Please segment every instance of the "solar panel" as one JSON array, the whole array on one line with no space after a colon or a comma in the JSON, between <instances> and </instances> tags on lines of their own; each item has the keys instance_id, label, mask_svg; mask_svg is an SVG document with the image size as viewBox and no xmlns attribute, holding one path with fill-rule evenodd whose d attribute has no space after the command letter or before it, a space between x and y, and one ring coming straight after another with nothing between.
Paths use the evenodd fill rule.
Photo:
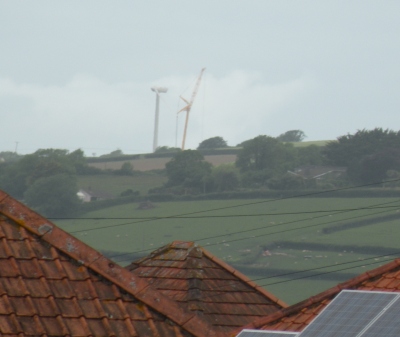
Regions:
<instances>
[{"instance_id":1,"label":"solar panel","mask_svg":"<svg viewBox=\"0 0 400 337\"><path fill-rule=\"evenodd\" d=\"M297 336L300 337L354 337L358 335L387 307L398 295L397 293L362 291L352 291L344 290L312 321L310 325ZM377 335L369 335L369 337L376 336L387 336L382 333ZM368 336L363 334L362 336Z\"/></svg>"},{"instance_id":2,"label":"solar panel","mask_svg":"<svg viewBox=\"0 0 400 337\"><path fill-rule=\"evenodd\" d=\"M290 332L277 331L257 330L244 329L244 330L240 332L237 336L238 337L294 337L298 335L298 333Z\"/></svg>"},{"instance_id":3,"label":"solar panel","mask_svg":"<svg viewBox=\"0 0 400 337\"><path fill-rule=\"evenodd\" d=\"M372 337L379 336L392 337L396 337L400 336L400 322L399 318L400 310L400 300L399 296L394 303L381 313L381 314L366 330L361 336L364 337Z\"/></svg>"}]
</instances>

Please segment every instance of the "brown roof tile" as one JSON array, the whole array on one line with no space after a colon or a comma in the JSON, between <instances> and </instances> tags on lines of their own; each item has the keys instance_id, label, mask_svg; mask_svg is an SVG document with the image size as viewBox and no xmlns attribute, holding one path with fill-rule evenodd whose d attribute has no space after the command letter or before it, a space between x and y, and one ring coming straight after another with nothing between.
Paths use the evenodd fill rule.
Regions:
<instances>
[{"instance_id":1,"label":"brown roof tile","mask_svg":"<svg viewBox=\"0 0 400 337\"><path fill-rule=\"evenodd\" d=\"M119 336L155 336L176 337L202 336L224 337L223 333L215 330L209 322L192 312L183 310L179 305L143 280L103 256L98 252L63 231L47 220L0 191L0 336Z\"/></svg>"},{"instance_id":2,"label":"brown roof tile","mask_svg":"<svg viewBox=\"0 0 400 337\"><path fill-rule=\"evenodd\" d=\"M145 280L164 295L173 299L187 310L193 312L202 317L213 326L228 333L238 327L283 308L287 305L251 281L245 276L210 253L192 242L176 241L157 250L148 256L132 263L127 268L135 275Z\"/></svg>"},{"instance_id":3,"label":"brown roof tile","mask_svg":"<svg viewBox=\"0 0 400 337\"><path fill-rule=\"evenodd\" d=\"M331 301L341 290L345 289L379 291L400 291L400 258L393 261L380 267L362 274L312 297L292 306L283 309L278 312L268 315L249 324L236 331L237 333L243 329L260 329L269 330L292 331L299 332L303 330Z\"/></svg>"}]
</instances>

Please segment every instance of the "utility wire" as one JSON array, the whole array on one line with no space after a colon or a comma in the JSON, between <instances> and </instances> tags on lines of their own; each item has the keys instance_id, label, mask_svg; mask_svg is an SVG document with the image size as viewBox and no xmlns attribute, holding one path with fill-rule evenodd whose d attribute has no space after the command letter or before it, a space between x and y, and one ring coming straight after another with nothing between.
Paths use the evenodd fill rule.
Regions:
<instances>
[{"instance_id":1,"label":"utility wire","mask_svg":"<svg viewBox=\"0 0 400 337\"><path fill-rule=\"evenodd\" d=\"M180 214L163 217L162 219L166 219L179 217L209 212L213 211L222 210L241 207L246 206L267 203L284 200L287 200L295 198L305 197L323 194L327 193L340 191L371 186L381 184L385 182L376 182L367 184L355 186L329 190L303 194L280 198L271 199L254 202L246 203L237 205L227 206L211 209ZM112 227L116 227L145 222L159 220L154 218L137 221L124 223L111 225L107 226L98 227L90 229L85 229L71 232L71 233L88 232L86 231L98 230ZM396 180L384 181L389 182L400 181L400 179L394 179Z\"/></svg>"},{"instance_id":2,"label":"utility wire","mask_svg":"<svg viewBox=\"0 0 400 337\"><path fill-rule=\"evenodd\" d=\"M366 261L400 254L400 252L397 252L389 254L375 256L368 258L349 261L332 265L330 265L298 271L281 274L260 278L255 279L251 279L252 282L263 280L300 274L323 269L340 266L351 264L358 262L362 262ZM286 280L277 281L269 283L261 284L257 285L256 288L260 288L268 286L290 282L298 280L305 279L318 276L322 276L338 272L376 264L382 263L382 261L375 261L367 264L363 263L357 265L348 267L324 272L317 274L302 276ZM224 295L220 293L216 294L203 295L203 299L208 299ZM224 285L219 287L213 288L213 291L224 290L223 288L229 285Z\"/></svg>"},{"instance_id":3,"label":"utility wire","mask_svg":"<svg viewBox=\"0 0 400 337\"><path fill-rule=\"evenodd\" d=\"M201 238L193 240L193 241L197 242L228 236L235 234L240 234L257 230L265 229L269 229L273 227L281 226L291 224L302 222L308 220L313 220L321 218L326 217L326 215L316 217L300 219L278 224L271 225L267 227L263 226L263 227L254 228L217 236ZM383 210L385 211L377 212L371 214L356 216L344 219L334 220L322 223L320 223L294 228L283 230L265 234L257 235L257 237L266 236L288 232L303 229L324 225L333 223L337 222L341 222L360 218L368 216L373 216L391 211ZM253 236L247 237L229 240L222 242L213 243L202 245L205 247L223 244L250 239L255 237ZM128 253L124 253L111 256L113 258L133 254L151 251L155 249L151 248L150 249L146 249L132 252ZM341 212L337 212L335 215L345 213L345 211ZM399 200L396 201L388 202L389 203L399 202ZM121 260L118 262L127 261L125 260Z\"/></svg>"},{"instance_id":4,"label":"utility wire","mask_svg":"<svg viewBox=\"0 0 400 337\"><path fill-rule=\"evenodd\" d=\"M268 213L246 214L220 215L191 216L171 216L149 217L102 217L80 218L71 217L65 218L49 218L49 220L94 220L98 221L103 220L152 220L175 219L194 219L217 218L247 217L272 216L294 215L309 214L328 213L344 211L355 211L365 209L367 209L398 208L398 206L365 206L367 207L355 208L351 208L323 210L312 211L292 212Z\"/></svg>"},{"instance_id":5,"label":"utility wire","mask_svg":"<svg viewBox=\"0 0 400 337\"><path fill-rule=\"evenodd\" d=\"M341 271L346 270L352 269L364 266L374 265L375 264L382 263L382 261L376 261L366 264L357 265L357 266L348 267L332 271L324 272L325 273L316 274L311 276L307 276L299 277L294 279L279 281L271 283L260 285L261 287L279 284L283 283L290 282L294 281L311 277L320 276L337 272Z\"/></svg>"},{"instance_id":6,"label":"utility wire","mask_svg":"<svg viewBox=\"0 0 400 337\"><path fill-rule=\"evenodd\" d=\"M322 266L322 267L311 268L303 270L290 272L264 277L249 280L253 282L275 278L292 276L293 275L306 273L318 270L325 269L333 267L337 267L360 262L361 264L344 268L323 272L318 274L308 275L286 280L278 281L275 282L257 285L256 288L259 288L271 285L279 284L313 277L326 275L334 273L345 270L355 269L360 267L382 263L382 261L376 261L366 264L363 262L366 261L373 260L387 257L396 255L400 255L400 251L382 255L377 255L367 258L353 260L345 262ZM220 293L216 294L201 295L203 299L208 299L224 295L224 293ZM214 287L211 291L225 290L223 289L230 286L226 284L218 287Z\"/></svg>"},{"instance_id":7,"label":"utility wire","mask_svg":"<svg viewBox=\"0 0 400 337\"><path fill-rule=\"evenodd\" d=\"M355 263L360 262L361 264L344 268L323 272L318 274L308 275L286 280L278 281L270 283L263 284L257 285L258 288L278 284L314 277L318 276L322 276L334 273L345 270L348 270L370 265L382 263L382 261L376 261L366 264L361 262L377 259L400 254L400 252L398 251L393 253L382 255L375 256L368 258L360 259L329 265L297 271L280 274L270 276L256 279L249 280L253 282L264 280L281 277L285 277L293 275L305 273L309 272L328 268L341 266ZM203 297L207 299L222 295L224 294L214 294ZM226 287L228 285L224 285L213 289L219 289L223 290L223 287Z\"/></svg>"}]
</instances>

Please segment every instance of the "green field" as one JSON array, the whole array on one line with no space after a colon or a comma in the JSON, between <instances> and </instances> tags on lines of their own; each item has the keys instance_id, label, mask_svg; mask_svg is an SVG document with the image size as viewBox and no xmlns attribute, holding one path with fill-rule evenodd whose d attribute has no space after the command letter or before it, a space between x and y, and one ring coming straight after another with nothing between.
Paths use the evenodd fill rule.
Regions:
<instances>
[{"instance_id":1,"label":"green field","mask_svg":"<svg viewBox=\"0 0 400 337\"><path fill-rule=\"evenodd\" d=\"M167 177L159 174L145 173L137 173L132 176L121 176L109 174L93 175L78 175L78 184L79 188L109 193L115 197L120 196L121 192L131 188L134 191L139 191L141 195L146 195L149 189L162 186L167 181Z\"/></svg>"},{"instance_id":2,"label":"green field","mask_svg":"<svg viewBox=\"0 0 400 337\"><path fill-rule=\"evenodd\" d=\"M138 204L128 204L85 214L86 219L55 221L61 227L112 258L123 265L158 248L175 240L183 240L194 241L227 262L288 303L294 303L358 274L391 260L398 249L400 199L388 198L359 198L355 199L337 198L297 198L277 201L259 200L221 200L188 202L174 202L156 203L154 209L138 210ZM327 274L325 273L345 268L345 270ZM366 207L376 207L373 209L359 209ZM187 213L186 217L176 217ZM307 273L300 272L309 269Z\"/></svg>"}]
</instances>

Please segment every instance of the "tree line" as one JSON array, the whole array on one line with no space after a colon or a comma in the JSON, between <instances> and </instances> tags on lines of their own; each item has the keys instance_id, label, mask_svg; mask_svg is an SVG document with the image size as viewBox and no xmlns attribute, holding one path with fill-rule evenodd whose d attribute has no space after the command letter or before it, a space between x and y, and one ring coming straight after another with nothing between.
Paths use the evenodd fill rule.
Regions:
<instances>
[{"instance_id":1,"label":"tree line","mask_svg":"<svg viewBox=\"0 0 400 337\"><path fill-rule=\"evenodd\" d=\"M336 141L329 142L323 147L312 145L304 147L295 147L292 142L287 142L284 134L277 138L261 135L241 143L241 149L238 153L235 165L226 165L215 167L205 161L201 153L195 150L188 150L177 153L166 166L168 181L164 187L153 192L189 193L220 192L241 188L296 189L334 188L354 184L376 183L400 178L400 131L378 128L371 130L360 130L355 133L338 137ZM317 183L317 179L307 179L292 172L296 168L306 166L337 166L346 170L348 174L332 179L326 179ZM199 150L216 146L221 147L226 146L226 142L220 137L214 137L202 142L199 146ZM304 138L304 133L299 130L293 130L285 134L297 136L298 142ZM397 182L390 185L397 186Z\"/></svg>"},{"instance_id":2,"label":"tree line","mask_svg":"<svg viewBox=\"0 0 400 337\"><path fill-rule=\"evenodd\" d=\"M355 133L341 136L322 147L314 145L295 147L292 142L304 140L305 134L299 130L291 130L277 137L263 135L241 142L235 164L214 167L205 160L200 150L225 147L228 143L221 137L214 137L199 143L199 150L189 150L184 151L164 147L161 151L171 151L173 156L164 169L168 179L165 185L149 192L156 193L171 193L176 194L222 192L238 190L268 189L279 190L314 189L328 189L349 185L385 182L385 186L395 187L400 186L396 180L400 178L400 131L378 128L371 130L360 130ZM16 198L23 201L45 216L54 217L70 216L79 210L80 201L77 195L77 175L88 174L99 174L104 172L89 166L82 150L70 151L59 149L41 149L32 154L22 156L9 152L0 153L0 188ZM296 168L323 165L344 167L347 171L347 175L321 181L317 184L315 179L307 179L293 173ZM119 175L131 175L135 173L131 164L127 162L122 164L121 168L111 173Z\"/></svg>"}]
</instances>

